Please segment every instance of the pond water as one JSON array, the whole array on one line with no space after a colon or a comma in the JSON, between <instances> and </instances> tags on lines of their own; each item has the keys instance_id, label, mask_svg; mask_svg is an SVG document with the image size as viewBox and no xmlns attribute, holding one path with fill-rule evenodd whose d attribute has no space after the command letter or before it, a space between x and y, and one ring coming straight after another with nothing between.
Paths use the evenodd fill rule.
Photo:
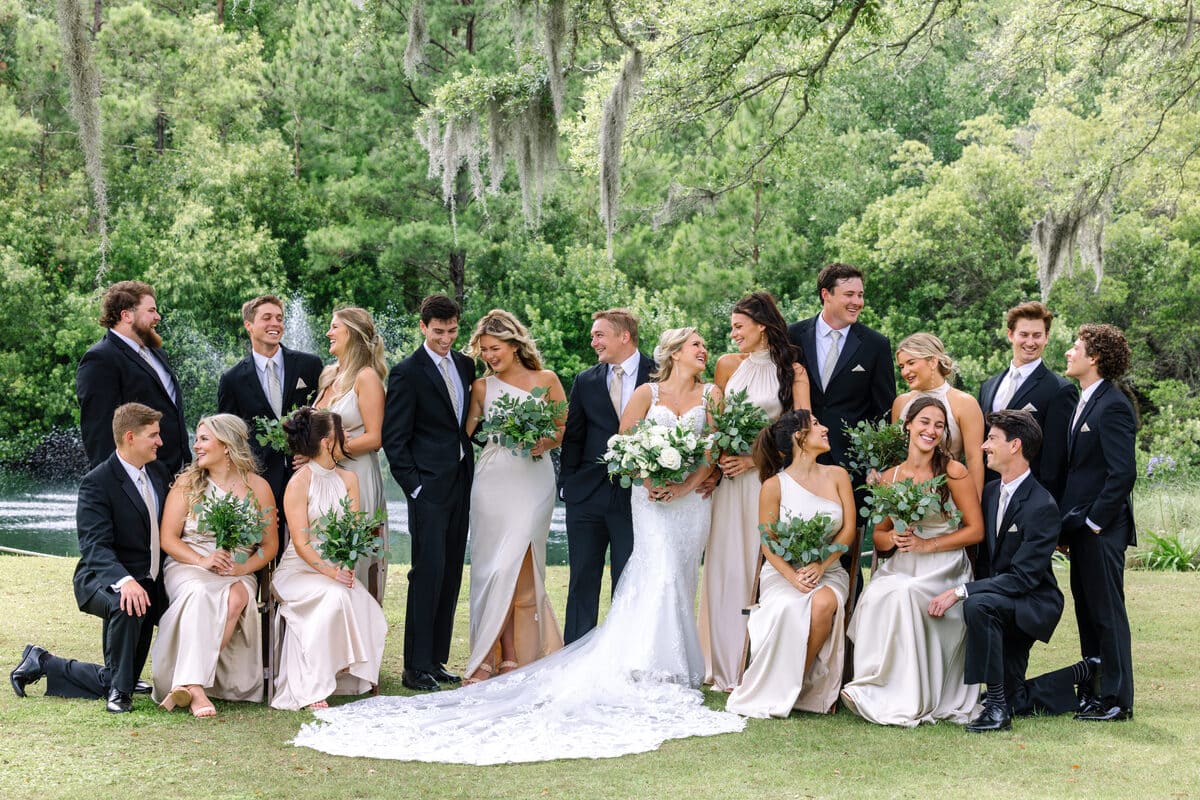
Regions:
<instances>
[{"instance_id":1,"label":"pond water","mask_svg":"<svg viewBox=\"0 0 1200 800\"><path fill-rule=\"evenodd\" d=\"M75 524L76 486L45 483L10 474L0 476L0 546L37 553L65 556L79 556ZM385 479L388 504L390 560L395 563L408 563L411 559L411 549L407 526L407 508L401 491L391 480ZM564 509L560 502L554 509L547 548L547 563L553 565L565 565L567 561Z\"/></svg>"}]
</instances>

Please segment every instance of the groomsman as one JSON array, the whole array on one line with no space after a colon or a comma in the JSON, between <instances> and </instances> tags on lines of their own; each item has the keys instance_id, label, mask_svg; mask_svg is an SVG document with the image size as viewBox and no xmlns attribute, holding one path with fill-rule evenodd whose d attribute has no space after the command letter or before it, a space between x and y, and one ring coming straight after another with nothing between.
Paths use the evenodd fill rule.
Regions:
<instances>
[{"instance_id":1,"label":"groomsman","mask_svg":"<svg viewBox=\"0 0 1200 800\"><path fill-rule=\"evenodd\" d=\"M1034 640L1048 642L1061 617L1064 601L1053 574L1052 559L1060 534L1060 513L1050 493L1035 479L1030 467L1042 444L1041 430L1030 411L1006 409L987 415L989 430L983 449L989 466L1000 476L984 487L985 539L979 549L974 580L944 592L930 603L929 613L937 618L962 599L966 626L965 684L986 684L987 693L982 712L966 726L969 732L986 732L1010 729L1012 706L1025 711L1035 705L1043 710L1055 701L1039 699L1037 682L1028 688L1024 677ZM1070 710L1076 702L1068 680L1065 707L1054 710Z\"/></svg>"},{"instance_id":2,"label":"groomsman","mask_svg":"<svg viewBox=\"0 0 1200 800\"><path fill-rule=\"evenodd\" d=\"M114 412L118 406L131 402L141 403L162 412L161 428L162 444L158 459L174 475L190 458L181 389L164 351L161 338L155 329L160 320L153 288L140 281L122 281L109 287L103 296L100 324L108 329L104 337L86 352L77 367L76 392L80 408L81 435L92 468L104 462L114 450L111 427Z\"/></svg>"},{"instance_id":3,"label":"groomsman","mask_svg":"<svg viewBox=\"0 0 1200 800\"><path fill-rule=\"evenodd\" d=\"M390 370L383 426L383 445L393 476L406 495L412 555L405 623L403 685L415 690L437 690L440 683L455 683L461 679L444 669L449 657L452 628L462 577L467 538L474 453L465 429L470 388L475 376L474 361L452 349L459 332L460 309L454 301L442 294L425 297L420 308L420 330L425 340L417 350Z\"/></svg>"},{"instance_id":4,"label":"groomsman","mask_svg":"<svg viewBox=\"0 0 1200 800\"><path fill-rule=\"evenodd\" d=\"M102 619L104 666L53 656L40 646L27 645L16 668L10 674L10 683L18 696L24 697L27 685L47 677L47 695L82 698L107 698L107 712L122 713L132 710L132 693L149 693L150 685L139 680L149 651L153 628L167 603L161 577L162 556L159 544L159 521L171 474L156 457L161 447L159 412L137 402L120 405L113 414L111 428L116 451L84 477L78 490L77 529L81 556L72 580L79 609Z\"/></svg>"},{"instance_id":5,"label":"groomsman","mask_svg":"<svg viewBox=\"0 0 1200 800\"><path fill-rule=\"evenodd\" d=\"M1070 550L1072 588L1083 659L1100 659L1096 699L1076 715L1076 719L1091 721L1115 721L1131 719L1134 693L1130 627L1124 601L1123 583L1126 547L1137 544L1130 495L1136 479L1135 438L1138 417L1132 403L1117 382L1129 369L1131 354L1124 333L1109 324L1085 324L1079 328L1076 341L1066 354L1066 375L1079 381L1081 394L1069 431L1064 488L1059 506L1063 509L1062 541Z\"/></svg>"},{"instance_id":6,"label":"groomsman","mask_svg":"<svg viewBox=\"0 0 1200 800\"><path fill-rule=\"evenodd\" d=\"M559 492L565 503L570 575L563 640L569 644L597 626L600 591L606 551L610 551L611 584L614 591L634 545L631 515L631 491L610 480L606 468L600 460L607 447L608 439L619 431L619 419L635 388L648 380L655 363L638 351L638 318L623 309L594 312L590 343L600 363L580 373L573 382L561 451Z\"/></svg>"},{"instance_id":7,"label":"groomsman","mask_svg":"<svg viewBox=\"0 0 1200 800\"><path fill-rule=\"evenodd\" d=\"M283 493L292 473L292 463L285 454L258 443L255 418L280 419L292 409L311 404L315 398L320 375L323 365L317 355L291 350L280 344L284 329L283 301L272 295L264 295L248 301L242 305L243 322L250 339L251 353L220 376L217 395L218 412L237 415L245 421L251 433L251 447L274 494L277 509L282 509Z\"/></svg>"},{"instance_id":8,"label":"groomsman","mask_svg":"<svg viewBox=\"0 0 1200 800\"><path fill-rule=\"evenodd\" d=\"M1032 414L1042 430L1042 446L1038 454L1030 456L1031 468L1038 481L1056 497L1061 497L1063 467L1067 446L1067 430L1078 399L1078 391L1072 382L1050 371L1042 361L1054 314L1043 303L1033 301L1020 304L1008 310L1006 318L1007 336L1012 348L1012 358L1008 369L987 379L982 385L979 394L980 405L985 414L1006 409L1024 409ZM989 482L999 476L989 469L985 476Z\"/></svg>"},{"instance_id":9,"label":"groomsman","mask_svg":"<svg viewBox=\"0 0 1200 800\"><path fill-rule=\"evenodd\" d=\"M829 428L830 453L819 458L823 463L839 464L849 443L843 428L865 420L877 421L887 417L896 394L893 354L888 338L857 321L864 306L863 272L848 264L830 263L819 272L817 283L823 310L817 315L789 326L789 339L803 354L805 367L808 373L813 415Z\"/></svg>"}]
</instances>

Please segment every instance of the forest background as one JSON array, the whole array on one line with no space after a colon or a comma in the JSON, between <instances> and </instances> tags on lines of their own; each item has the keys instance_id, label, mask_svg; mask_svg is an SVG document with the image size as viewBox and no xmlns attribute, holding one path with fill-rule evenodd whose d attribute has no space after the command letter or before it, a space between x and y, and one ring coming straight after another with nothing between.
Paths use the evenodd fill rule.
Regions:
<instances>
[{"instance_id":1,"label":"forest background","mask_svg":"<svg viewBox=\"0 0 1200 800\"><path fill-rule=\"evenodd\" d=\"M1078 323L1108 321L1126 330L1134 352L1132 383L1142 405L1140 465L1156 479L1200 476L1200 113L1200 44L1191 0L883 2L879 0L208 0L0 0L0 461L20 465L78 423L73 374L80 355L100 336L97 287L132 277L156 286L165 346L184 383L189 422L214 409L217 375L246 351L239 304L258 293L276 292L307 308L318 335L337 304L364 305L380 319L392 361L416 345L415 308L429 291L447 292L464 302L466 327L493 306L512 310L530 326L548 363L567 382L593 361L587 335L591 310L624 304L643 317L645 350L665 326L697 324L716 355L728 349L728 308L740 295L760 287L775 293L790 320L816 312L815 273L830 260L853 262L867 272L866 322L897 340L920 329L937 333L961 366L960 385L971 392L1009 360L1002 313L1016 302L1043 297L1058 314L1046 358L1058 370Z\"/></svg>"}]
</instances>

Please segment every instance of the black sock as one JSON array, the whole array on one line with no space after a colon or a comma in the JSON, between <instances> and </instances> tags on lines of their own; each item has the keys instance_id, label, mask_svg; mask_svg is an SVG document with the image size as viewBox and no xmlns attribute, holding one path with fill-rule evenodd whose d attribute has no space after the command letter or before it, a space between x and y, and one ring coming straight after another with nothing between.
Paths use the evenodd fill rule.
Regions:
<instances>
[{"instance_id":1,"label":"black sock","mask_svg":"<svg viewBox=\"0 0 1200 800\"><path fill-rule=\"evenodd\" d=\"M1074 683L1079 684L1084 683L1091 680L1093 676L1091 664L1086 660L1080 660L1071 666Z\"/></svg>"},{"instance_id":2,"label":"black sock","mask_svg":"<svg viewBox=\"0 0 1200 800\"><path fill-rule=\"evenodd\" d=\"M986 704L991 705L997 705L1002 707L1006 706L1006 696L1003 684L987 684L986 693Z\"/></svg>"}]
</instances>

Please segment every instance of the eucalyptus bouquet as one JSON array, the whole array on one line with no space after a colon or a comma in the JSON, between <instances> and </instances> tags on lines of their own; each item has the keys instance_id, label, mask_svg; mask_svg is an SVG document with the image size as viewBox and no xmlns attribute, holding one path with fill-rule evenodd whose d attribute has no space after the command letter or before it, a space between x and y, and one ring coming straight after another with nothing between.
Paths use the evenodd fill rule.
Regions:
<instances>
[{"instance_id":1,"label":"eucalyptus bouquet","mask_svg":"<svg viewBox=\"0 0 1200 800\"><path fill-rule=\"evenodd\" d=\"M240 498L230 492L222 496L207 495L193 508L197 518L197 529L211 533L214 537L216 548L231 553L235 562L243 564L262 541L265 513L259 506L253 495L249 494L244 498Z\"/></svg>"},{"instance_id":2,"label":"eucalyptus bouquet","mask_svg":"<svg viewBox=\"0 0 1200 800\"><path fill-rule=\"evenodd\" d=\"M286 433L282 427L282 420L266 416L259 416L254 418L257 442L261 446L270 448L286 456L291 454Z\"/></svg>"},{"instance_id":3,"label":"eucalyptus bouquet","mask_svg":"<svg viewBox=\"0 0 1200 800\"><path fill-rule=\"evenodd\" d=\"M762 543L793 566L798 567L824 560L834 553L840 553L849 550L845 544L829 542L829 538L833 531L833 520L830 515L822 513L806 519L793 517L785 521L781 519L769 524L759 524Z\"/></svg>"},{"instance_id":4,"label":"eucalyptus bouquet","mask_svg":"<svg viewBox=\"0 0 1200 800\"><path fill-rule=\"evenodd\" d=\"M351 499L347 496L317 520L313 526L313 536L324 559L343 568L352 569L360 558L378 556L383 544L383 537L377 534L377 529L386 522L383 509L377 509L374 515L351 510Z\"/></svg>"},{"instance_id":5,"label":"eucalyptus bouquet","mask_svg":"<svg viewBox=\"0 0 1200 800\"><path fill-rule=\"evenodd\" d=\"M657 487L680 482L708 460L708 451L712 445L712 435L697 435L691 427L682 425L670 427L643 420L626 434L617 434L609 439L607 452L600 458L607 466L610 479L619 479L621 486L629 488L633 483L648 479Z\"/></svg>"},{"instance_id":6,"label":"eucalyptus bouquet","mask_svg":"<svg viewBox=\"0 0 1200 800\"><path fill-rule=\"evenodd\" d=\"M849 441L842 458L842 466L852 473L865 474L871 470L882 471L888 467L901 463L907 457L908 438L901 422L892 423L882 420L874 423L868 420L860 420L856 425L843 427Z\"/></svg>"},{"instance_id":7,"label":"eucalyptus bouquet","mask_svg":"<svg viewBox=\"0 0 1200 800\"><path fill-rule=\"evenodd\" d=\"M547 387L535 387L528 398L521 400L512 395L501 396L492 403L489 416L483 419L480 431L494 439L516 456L527 456L539 441L545 438L554 438L557 434L557 423L567 412L567 403L563 401L551 401L544 398L548 391ZM533 460L540 460L543 456L537 455Z\"/></svg>"},{"instance_id":8,"label":"eucalyptus bouquet","mask_svg":"<svg viewBox=\"0 0 1200 800\"><path fill-rule=\"evenodd\" d=\"M926 481L918 482L908 479L889 484L880 483L867 487L870 492L865 499L865 505L861 513L874 526L890 518L897 530L905 530L932 514L948 514L956 526L962 515L949 500L943 502L937 490L946 482L946 475L938 475Z\"/></svg>"},{"instance_id":9,"label":"eucalyptus bouquet","mask_svg":"<svg viewBox=\"0 0 1200 800\"><path fill-rule=\"evenodd\" d=\"M712 417L713 437L713 448L729 455L746 455L750 453L755 439L761 430L771 423L763 409L749 402L746 389L741 389L730 394L725 399L723 407L718 408L715 402L710 401L708 410Z\"/></svg>"}]
</instances>

